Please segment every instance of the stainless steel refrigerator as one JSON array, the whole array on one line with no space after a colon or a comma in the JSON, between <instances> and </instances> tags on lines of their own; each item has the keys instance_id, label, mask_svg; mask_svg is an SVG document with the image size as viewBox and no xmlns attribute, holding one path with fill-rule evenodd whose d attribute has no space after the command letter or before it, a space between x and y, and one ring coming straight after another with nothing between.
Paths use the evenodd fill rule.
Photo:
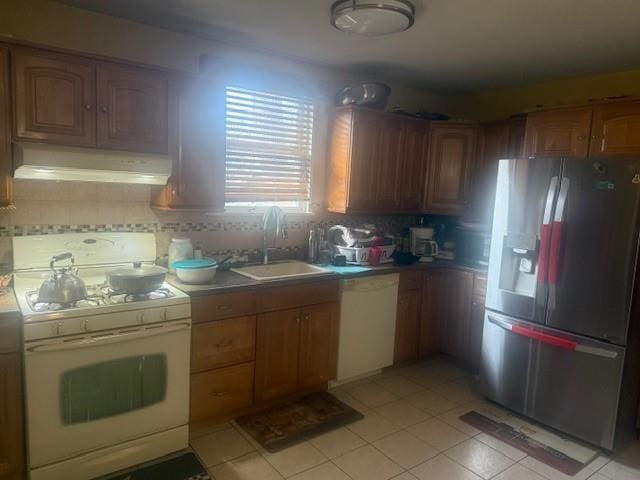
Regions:
<instances>
[{"instance_id":1,"label":"stainless steel refrigerator","mask_svg":"<svg viewBox=\"0 0 640 480\"><path fill-rule=\"evenodd\" d=\"M502 160L499 164L490 256L480 379L482 392L492 400L541 423L611 451L633 433L640 381L638 365L638 337L639 319L634 304L639 232L640 195L640 159L597 160L568 158Z\"/></svg>"}]
</instances>

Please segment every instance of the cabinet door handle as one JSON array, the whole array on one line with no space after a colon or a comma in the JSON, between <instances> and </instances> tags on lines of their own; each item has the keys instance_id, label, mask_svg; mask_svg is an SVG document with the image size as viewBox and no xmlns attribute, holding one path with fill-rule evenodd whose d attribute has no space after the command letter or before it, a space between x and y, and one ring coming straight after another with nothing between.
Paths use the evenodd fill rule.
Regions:
<instances>
[{"instance_id":1,"label":"cabinet door handle","mask_svg":"<svg viewBox=\"0 0 640 480\"><path fill-rule=\"evenodd\" d=\"M225 339L220 342L213 345L214 347L219 348L225 348L230 346L234 343L233 339Z\"/></svg>"},{"instance_id":2,"label":"cabinet door handle","mask_svg":"<svg viewBox=\"0 0 640 480\"><path fill-rule=\"evenodd\" d=\"M220 304L222 305L218 305L217 308L219 310L226 311L224 310L229 310L231 307L231 305L229 304Z\"/></svg>"},{"instance_id":3,"label":"cabinet door handle","mask_svg":"<svg viewBox=\"0 0 640 480\"><path fill-rule=\"evenodd\" d=\"M86 111L90 111L92 109L92 105L87 103L87 104L84 105L84 108Z\"/></svg>"},{"instance_id":4,"label":"cabinet door handle","mask_svg":"<svg viewBox=\"0 0 640 480\"><path fill-rule=\"evenodd\" d=\"M305 313L304 318L307 322L310 318L310 315L306 314Z\"/></svg>"},{"instance_id":5,"label":"cabinet door handle","mask_svg":"<svg viewBox=\"0 0 640 480\"><path fill-rule=\"evenodd\" d=\"M301 320L300 317L296 317L295 320L296 324L299 324Z\"/></svg>"},{"instance_id":6,"label":"cabinet door handle","mask_svg":"<svg viewBox=\"0 0 640 480\"><path fill-rule=\"evenodd\" d=\"M583 141L587 139L588 138L586 134L580 134L582 135L578 135L577 138L578 140Z\"/></svg>"},{"instance_id":7,"label":"cabinet door handle","mask_svg":"<svg viewBox=\"0 0 640 480\"><path fill-rule=\"evenodd\" d=\"M228 391L223 391L217 392L215 391L210 393L210 396L215 397L224 397L229 396L230 392Z\"/></svg>"},{"instance_id":8,"label":"cabinet door handle","mask_svg":"<svg viewBox=\"0 0 640 480\"><path fill-rule=\"evenodd\" d=\"M100 109L102 113L107 113L108 111L108 110L107 106L103 105Z\"/></svg>"}]
</instances>

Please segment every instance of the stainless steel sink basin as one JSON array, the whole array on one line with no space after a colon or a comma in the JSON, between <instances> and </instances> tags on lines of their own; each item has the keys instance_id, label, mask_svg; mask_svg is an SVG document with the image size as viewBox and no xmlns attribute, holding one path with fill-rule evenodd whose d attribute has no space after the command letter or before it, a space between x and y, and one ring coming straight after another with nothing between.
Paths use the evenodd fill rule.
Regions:
<instances>
[{"instance_id":1,"label":"stainless steel sink basin","mask_svg":"<svg viewBox=\"0 0 640 480\"><path fill-rule=\"evenodd\" d=\"M240 268L233 268L230 270L242 275L255 280L263 281L325 275L332 273L330 270L303 262L297 261L289 261L263 265L248 266Z\"/></svg>"}]
</instances>

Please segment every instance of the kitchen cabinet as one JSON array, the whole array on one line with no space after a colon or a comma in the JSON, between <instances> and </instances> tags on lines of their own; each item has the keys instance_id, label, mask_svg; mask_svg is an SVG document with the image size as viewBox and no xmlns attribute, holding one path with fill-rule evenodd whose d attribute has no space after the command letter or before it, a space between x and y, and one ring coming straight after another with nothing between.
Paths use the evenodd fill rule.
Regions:
<instances>
[{"instance_id":1,"label":"kitchen cabinet","mask_svg":"<svg viewBox=\"0 0 640 480\"><path fill-rule=\"evenodd\" d=\"M225 138L224 89L218 89L207 79L189 79L181 81L170 81L169 86L170 92L176 90L175 95L170 93L169 98L177 104L177 138L169 143L178 147L169 152L174 160L172 175L166 186L155 190L152 202L154 207L166 210L183 210L188 209L214 211L223 211L225 202L224 194L225 182Z\"/></svg>"},{"instance_id":2,"label":"kitchen cabinet","mask_svg":"<svg viewBox=\"0 0 640 480\"><path fill-rule=\"evenodd\" d=\"M332 303L297 309L266 313L258 316L255 383L254 398L256 402L265 402L326 383L331 376L336 343L331 337L336 330L338 305Z\"/></svg>"},{"instance_id":3,"label":"kitchen cabinet","mask_svg":"<svg viewBox=\"0 0 640 480\"><path fill-rule=\"evenodd\" d=\"M9 53L7 48L0 46L0 208L4 208L12 206L13 202L12 183L12 175L11 128L9 86Z\"/></svg>"},{"instance_id":4,"label":"kitchen cabinet","mask_svg":"<svg viewBox=\"0 0 640 480\"><path fill-rule=\"evenodd\" d=\"M471 173L475 151L477 129L476 125L459 124L443 122L432 122L429 144L427 186L423 210L427 213L459 215L463 213L468 201Z\"/></svg>"},{"instance_id":5,"label":"kitchen cabinet","mask_svg":"<svg viewBox=\"0 0 640 480\"><path fill-rule=\"evenodd\" d=\"M586 157L588 152L589 136L592 113L591 108L577 108L530 113L527 117L525 140L525 156L530 157L567 156Z\"/></svg>"},{"instance_id":6,"label":"kitchen cabinet","mask_svg":"<svg viewBox=\"0 0 640 480\"><path fill-rule=\"evenodd\" d=\"M330 132L329 161L327 172L326 204L329 211L340 213L368 213L419 212L423 203L427 154L429 123L398 115L353 107L340 107L334 111Z\"/></svg>"},{"instance_id":7,"label":"kitchen cabinet","mask_svg":"<svg viewBox=\"0 0 640 480\"><path fill-rule=\"evenodd\" d=\"M592 158L618 156L640 156L640 102L625 102L596 106L593 110L589 156Z\"/></svg>"},{"instance_id":8,"label":"kitchen cabinet","mask_svg":"<svg viewBox=\"0 0 640 480\"><path fill-rule=\"evenodd\" d=\"M85 57L60 54L43 50L12 47L14 127L16 140L35 141L70 146L88 147L150 153L167 154L169 150L168 74L150 69L97 61Z\"/></svg>"},{"instance_id":9,"label":"kitchen cabinet","mask_svg":"<svg viewBox=\"0 0 640 480\"><path fill-rule=\"evenodd\" d=\"M441 352L463 361L467 361L469 338L469 320L473 282L473 275L469 272L455 269L451 269L446 274L447 294L447 304L444 310L446 314L439 317L439 325L441 345Z\"/></svg>"},{"instance_id":10,"label":"kitchen cabinet","mask_svg":"<svg viewBox=\"0 0 640 480\"><path fill-rule=\"evenodd\" d=\"M15 135L16 139L60 144L72 146L96 147L96 89L95 68L91 61L71 56L54 54L44 51L28 49L15 49L12 53L13 77L13 95Z\"/></svg>"},{"instance_id":11,"label":"kitchen cabinet","mask_svg":"<svg viewBox=\"0 0 640 480\"><path fill-rule=\"evenodd\" d=\"M410 290L398 292L398 303L396 317L396 325L394 355L394 364L400 364L409 362L418 358L419 354L419 342L422 296L421 290Z\"/></svg>"},{"instance_id":12,"label":"kitchen cabinet","mask_svg":"<svg viewBox=\"0 0 640 480\"><path fill-rule=\"evenodd\" d=\"M468 351L466 364L469 370L474 374L479 373L481 362L482 339L484 324L484 319L486 292L486 286L487 278L483 275L475 274L473 280L473 292L471 300L469 326L469 334Z\"/></svg>"},{"instance_id":13,"label":"kitchen cabinet","mask_svg":"<svg viewBox=\"0 0 640 480\"><path fill-rule=\"evenodd\" d=\"M247 316L237 318L194 324L192 329L191 372L217 368L240 363L252 361L255 354L256 316Z\"/></svg>"},{"instance_id":14,"label":"kitchen cabinet","mask_svg":"<svg viewBox=\"0 0 640 480\"><path fill-rule=\"evenodd\" d=\"M443 269L424 272L421 313L419 344L419 356L432 355L440 352L440 325L446 319L448 298L448 270Z\"/></svg>"},{"instance_id":15,"label":"kitchen cabinet","mask_svg":"<svg viewBox=\"0 0 640 480\"><path fill-rule=\"evenodd\" d=\"M15 480L21 478L24 470L24 431L22 405L23 405L21 359L21 354L18 350L19 346L19 322L15 320L0 320L0 331L7 336L8 340L0 342L0 397L2 401L0 405L0 479Z\"/></svg>"},{"instance_id":16,"label":"kitchen cabinet","mask_svg":"<svg viewBox=\"0 0 640 480\"><path fill-rule=\"evenodd\" d=\"M140 68L111 65L98 65L97 70L97 146L100 148L164 154L168 153L168 88L166 75Z\"/></svg>"}]
</instances>

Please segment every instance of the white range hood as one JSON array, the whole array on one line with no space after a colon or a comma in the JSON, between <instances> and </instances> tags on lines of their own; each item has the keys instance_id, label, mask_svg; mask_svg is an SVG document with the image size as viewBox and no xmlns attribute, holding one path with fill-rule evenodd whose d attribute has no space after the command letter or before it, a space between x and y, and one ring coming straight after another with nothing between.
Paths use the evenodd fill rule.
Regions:
<instances>
[{"instance_id":1,"label":"white range hood","mask_svg":"<svg viewBox=\"0 0 640 480\"><path fill-rule=\"evenodd\" d=\"M146 154L81 148L63 147L25 142L13 144L14 156L14 178L33 179L122 183L165 185L171 174L172 162L170 156L155 154Z\"/></svg>"}]
</instances>

